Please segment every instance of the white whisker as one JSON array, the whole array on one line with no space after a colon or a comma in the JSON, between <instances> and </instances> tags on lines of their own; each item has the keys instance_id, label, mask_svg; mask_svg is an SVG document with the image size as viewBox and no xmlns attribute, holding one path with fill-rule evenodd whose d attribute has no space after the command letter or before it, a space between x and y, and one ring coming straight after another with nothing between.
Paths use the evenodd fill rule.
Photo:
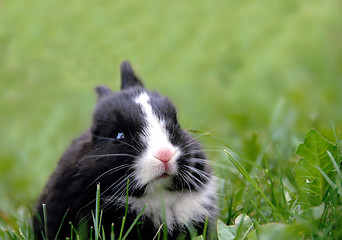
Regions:
<instances>
[{"instance_id":1,"label":"white whisker","mask_svg":"<svg viewBox=\"0 0 342 240\"><path fill-rule=\"evenodd\" d=\"M189 182L196 187L194 188L197 189L197 190L201 188L194 182L194 180L190 177L194 177L192 176L190 176L188 172L187 172L182 169L182 170L179 171L181 172L185 175L182 176L184 176L186 180L189 180L186 182Z\"/></svg>"},{"instance_id":2,"label":"white whisker","mask_svg":"<svg viewBox=\"0 0 342 240\"><path fill-rule=\"evenodd\" d=\"M207 176L209 175L208 173L204 171L191 166L186 166L187 168L193 171L193 172L198 174L198 176L199 174L201 178L203 177L207 179L207 180L211 179Z\"/></svg>"},{"instance_id":3,"label":"white whisker","mask_svg":"<svg viewBox=\"0 0 342 240\"><path fill-rule=\"evenodd\" d=\"M98 177L91 183L85 188L87 188L93 184L101 178L106 175L108 175L112 173L123 169L129 167L129 164L124 164L122 165L121 165L117 167L110 169L103 173Z\"/></svg>"}]
</instances>

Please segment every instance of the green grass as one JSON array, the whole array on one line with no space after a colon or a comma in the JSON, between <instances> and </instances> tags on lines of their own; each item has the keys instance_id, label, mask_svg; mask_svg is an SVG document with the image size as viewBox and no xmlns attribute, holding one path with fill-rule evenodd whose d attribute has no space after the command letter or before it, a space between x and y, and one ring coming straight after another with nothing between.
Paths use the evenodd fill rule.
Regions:
<instances>
[{"instance_id":1,"label":"green grass","mask_svg":"<svg viewBox=\"0 0 342 240\"><path fill-rule=\"evenodd\" d=\"M337 225L342 221L340 205L341 177L333 158L339 164L339 156L330 151L324 155L323 165L319 158L303 156L304 149L313 149L302 144L308 130L315 128L338 149L340 144L342 89L342 19L340 15L341 3L335 0L289 1L182 1L165 2L128 0L124 1L48 1L34 0L30 1L6 0L0 3L0 226L9 230L6 234L21 237L30 235L28 208L32 206L60 157L72 139L89 127L96 98L93 89L97 84L105 84L117 91L119 87L119 63L124 59L129 59L148 87L170 97L177 107L181 123L186 128L211 134L195 134L203 143L214 166L225 165L216 168L221 195L220 202L222 223L233 226L237 215L246 214L253 223L253 230L249 232L250 239L257 234L277 234L279 240L300 233L304 239L338 239L342 235ZM299 193L307 190L310 194L306 196ZM0 238L4 238L4 231L0 229ZM310 132L316 140L320 137ZM304 174L309 168L311 175Z\"/></svg>"}]
</instances>

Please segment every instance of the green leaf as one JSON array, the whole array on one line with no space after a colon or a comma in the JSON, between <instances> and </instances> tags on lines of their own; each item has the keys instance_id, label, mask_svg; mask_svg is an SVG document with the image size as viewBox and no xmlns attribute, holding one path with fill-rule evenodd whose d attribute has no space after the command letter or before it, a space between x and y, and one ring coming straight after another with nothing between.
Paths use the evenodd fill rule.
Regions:
<instances>
[{"instance_id":1,"label":"green leaf","mask_svg":"<svg viewBox=\"0 0 342 240\"><path fill-rule=\"evenodd\" d=\"M251 240L257 240L261 239L264 240L285 239L294 240L299 239L303 239L304 234L306 234L310 232L310 228L309 230L306 225L300 224L291 224L291 225L280 223L269 223L271 224L266 224L261 226L254 230L248 235L248 239Z\"/></svg>"},{"instance_id":2,"label":"green leaf","mask_svg":"<svg viewBox=\"0 0 342 240\"><path fill-rule=\"evenodd\" d=\"M217 229L218 239L221 240L234 240L234 239L236 235L236 231L234 226L228 226L220 220L218 220L217 225Z\"/></svg>"},{"instance_id":3,"label":"green leaf","mask_svg":"<svg viewBox=\"0 0 342 240\"><path fill-rule=\"evenodd\" d=\"M295 169L296 175L296 179L300 192L298 203L306 207L317 206L324 200L324 196L329 185L319 170L320 169L331 179L333 179L336 172L327 152L329 151L336 160L337 158L338 147L324 139L317 130L313 129L308 131L305 138L304 143L300 144L296 152L303 159L300 159Z\"/></svg>"},{"instance_id":4,"label":"green leaf","mask_svg":"<svg viewBox=\"0 0 342 240\"><path fill-rule=\"evenodd\" d=\"M240 214L235 220L236 237L233 239L237 240L241 240L245 239L248 234L252 229L253 228L253 224L251 220L248 215L244 214Z\"/></svg>"},{"instance_id":5,"label":"green leaf","mask_svg":"<svg viewBox=\"0 0 342 240\"><path fill-rule=\"evenodd\" d=\"M246 237L253 227L253 224L248 215L244 214L240 214L235 220L235 225L232 225L228 226L225 224L220 220L218 220L217 225L218 240L242 240L246 238Z\"/></svg>"},{"instance_id":6,"label":"green leaf","mask_svg":"<svg viewBox=\"0 0 342 240\"><path fill-rule=\"evenodd\" d=\"M325 208L325 204L324 203L318 206L306 209L298 214L296 217L297 221L303 223L307 222L311 222L311 226L313 222L320 219L322 216L324 212Z\"/></svg>"}]
</instances>

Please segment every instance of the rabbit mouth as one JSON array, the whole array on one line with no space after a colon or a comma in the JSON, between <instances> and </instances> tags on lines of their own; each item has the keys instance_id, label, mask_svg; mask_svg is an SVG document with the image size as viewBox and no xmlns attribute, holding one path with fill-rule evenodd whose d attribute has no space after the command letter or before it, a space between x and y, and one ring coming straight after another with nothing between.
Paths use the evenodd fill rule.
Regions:
<instances>
[{"instance_id":1,"label":"rabbit mouth","mask_svg":"<svg viewBox=\"0 0 342 240\"><path fill-rule=\"evenodd\" d=\"M169 174L165 172L166 173L164 173L161 175L156 178L158 179L162 179L170 177L169 176Z\"/></svg>"}]
</instances>

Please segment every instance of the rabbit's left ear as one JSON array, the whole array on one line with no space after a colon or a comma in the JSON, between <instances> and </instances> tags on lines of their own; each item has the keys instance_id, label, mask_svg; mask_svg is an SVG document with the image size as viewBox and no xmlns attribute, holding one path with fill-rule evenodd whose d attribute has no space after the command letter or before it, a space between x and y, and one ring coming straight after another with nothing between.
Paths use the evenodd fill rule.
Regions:
<instances>
[{"instance_id":1,"label":"rabbit's left ear","mask_svg":"<svg viewBox=\"0 0 342 240\"><path fill-rule=\"evenodd\" d=\"M133 87L144 87L141 81L135 74L130 62L126 61L123 61L121 64L120 68L121 72L121 89L127 89Z\"/></svg>"},{"instance_id":2,"label":"rabbit's left ear","mask_svg":"<svg viewBox=\"0 0 342 240\"><path fill-rule=\"evenodd\" d=\"M110 88L106 86L104 86L100 85L102 86L97 86L95 89L97 93L98 97L98 99L99 99L103 97L112 93L112 92Z\"/></svg>"}]
</instances>

